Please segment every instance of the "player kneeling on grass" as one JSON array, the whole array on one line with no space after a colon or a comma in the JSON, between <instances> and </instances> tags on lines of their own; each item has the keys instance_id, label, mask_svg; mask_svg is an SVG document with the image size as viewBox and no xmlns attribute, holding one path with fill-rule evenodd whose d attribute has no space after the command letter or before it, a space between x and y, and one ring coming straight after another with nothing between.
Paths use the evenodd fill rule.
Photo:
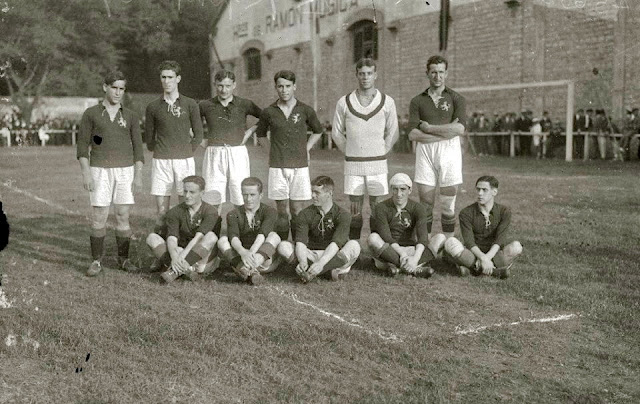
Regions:
<instances>
[{"instance_id":1,"label":"player kneeling on grass","mask_svg":"<svg viewBox=\"0 0 640 404\"><path fill-rule=\"evenodd\" d=\"M397 173L391 178L390 183L392 197L376 205L373 215L377 232L369 235L368 243L374 255L376 268L388 270L393 276L401 271L408 274L415 275L431 276L435 271L427 265L438 255L444 244L446 237L442 234L436 234L429 243L428 214L424 205L409 199L412 189L412 182L409 176L403 173Z\"/></svg>"},{"instance_id":2,"label":"player kneeling on grass","mask_svg":"<svg viewBox=\"0 0 640 404\"><path fill-rule=\"evenodd\" d=\"M499 182L494 176L482 176L476 182L477 202L464 208L459 215L461 233L464 244L455 238L449 238L445 243L445 251L452 256L460 271L460 275L465 276L470 272L474 275L491 275L503 279L509 276L511 267L514 261L522 253L522 246L519 241L506 242L510 227L511 213L509 208L493 201L498 192Z\"/></svg>"},{"instance_id":3,"label":"player kneeling on grass","mask_svg":"<svg viewBox=\"0 0 640 404\"><path fill-rule=\"evenodd\" d=\"M348 272L360 253L360 244L355 240L348 240L351 220L351 215L333 202L334 181L326 176L319 176L312 181L312 198L313 204L302 210L298 216L296 223L295 246L290 242L282 241L278 247L278 252L291 264L297 265L296 272L304 283L323 273L330 273L333 280L337 280Z\"/></svg>"},{"instance_id":4,"label":"player kneeling on grass","mask_svg":"<svg viewBox=\"0 0 640 404\"><path fill-rule=\"evenodd\" d=\"M166 282L170 282L183 274L191 275L195 272L200 274L204 271L212 251L218 240L214 230L219 221L218 214L215 207L202 201L205 185L204 179L199 176L188 176L183 180L184 196L184 201L170 209L166 214L167 230L167 237L166 241L156 233L149 234L146 242L160 262L156 266L160 271L170 267L170 269L161 275Z\"/></svg>"},{"instance_id":5,"label":"player kneeling on grass","mask_svg":"<svg viewBox=\"0 0 640 404\"><path fill-rule=\"evenodd\" d=\"M259 178L253 177L248 177L241 182L241 192L244 204L235 208L227 214L227 235L220 238L218 245L221 255L230 262L234 271L246 281L254 285L259 284L263 279L261 275L275 270L279 263L279 256L273 257L277 247L281 240L274 228L278 214L275 209L262 203L263 185Z\"/></svg>"}]
</instances>

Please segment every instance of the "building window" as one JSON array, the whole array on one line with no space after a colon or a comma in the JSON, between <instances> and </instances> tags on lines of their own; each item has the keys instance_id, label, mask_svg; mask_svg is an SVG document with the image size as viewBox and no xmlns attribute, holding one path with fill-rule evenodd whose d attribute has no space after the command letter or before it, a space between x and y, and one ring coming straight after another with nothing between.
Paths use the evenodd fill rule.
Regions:
<instances>
[{"instance_id":1,"label":"building window","mask_svg":"<svg viewBox=\"0 0 640 404\"><path fill-rule=\"evenodd\" d=\"M261 55L259 50L255 48L250 48L244 52L244 59L246 67L247 76L247 80L259 80L261 77Z\"/></svg>"},{"instance_id":2,"label":"building window","mask_svg":"<svg viewBox=\"0 0 640 404\"><path fill-rule=\"evenodd\" d=\"M378 33L375 24L371 21L365 20L357 23L352 27L353 37L353 52L354 50L353 59L354 63L363 58L369 58L378 59Z\"/></svg>"}]
</instances>

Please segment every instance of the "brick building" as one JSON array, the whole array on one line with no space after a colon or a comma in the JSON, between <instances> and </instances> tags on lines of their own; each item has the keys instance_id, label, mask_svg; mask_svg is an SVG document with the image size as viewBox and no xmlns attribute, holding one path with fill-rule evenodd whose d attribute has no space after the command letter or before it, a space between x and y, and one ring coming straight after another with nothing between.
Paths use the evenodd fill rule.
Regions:
<instances>
[{"instance_id":1,"label":"brick building","mask_svg":"<svg viewBox=\"0 0 640 404\"><path fill-rule=\"evenodd\" d=\"M450 0L450 25L447 51L439 52L440 1L396 0L375 0L375 13L372 0L231 0L227 5L217 24L212 43L211 70L219 69L221 63L237 74L238 93L252 98L263 107L276 99L272 78L276 71L288 68L298 75L298 98L312 106L315 102L321 121L331 120L337 99L356 87L354 64L358 58L370 54L379 61L378 88L395 98L399 115L407 115L409 100L426 87L425 63L429 55L442 53L450 60L448 85L454 88L560 80L576 80L575 108L583 108L604 106L618 116L624 107L640 105L640 86L634 82L640 71L640 49L636 46L640 31L640 5L624 0ZM481 109L488 113L514 111L528 108L539 114L548 109L554 119L564 120L566 111L566 87L466 92L470 111Z\"/></svg>"}]
</instances>

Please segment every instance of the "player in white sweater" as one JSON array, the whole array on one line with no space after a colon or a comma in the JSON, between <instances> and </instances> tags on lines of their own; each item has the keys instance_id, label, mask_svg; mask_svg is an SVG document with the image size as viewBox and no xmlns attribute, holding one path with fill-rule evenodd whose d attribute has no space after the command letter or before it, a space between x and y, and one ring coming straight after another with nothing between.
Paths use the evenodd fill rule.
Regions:
<instances>
[{"instance_id":1,"label":"player in white sweater","mask_svg":"<svg viewBox=\"0 0 640 404\"><path fill-rule=\"evenodd\" d=\"M369 197L369 204L372 211L379 198L388 193L387 169L387 155L398 138L399 133L396 107L393 98L375 89L375 81L377 77L376 63L373 59L365 58L356 63L356 75L359 85L358 89L340 98L337 104L332 129L332 138L338 148L345 154L344 179L344 193L350 196L352 217L350 233L350 239L359 239L363 223L362 212L365 190Z\"/></svg>"}]
</instances>

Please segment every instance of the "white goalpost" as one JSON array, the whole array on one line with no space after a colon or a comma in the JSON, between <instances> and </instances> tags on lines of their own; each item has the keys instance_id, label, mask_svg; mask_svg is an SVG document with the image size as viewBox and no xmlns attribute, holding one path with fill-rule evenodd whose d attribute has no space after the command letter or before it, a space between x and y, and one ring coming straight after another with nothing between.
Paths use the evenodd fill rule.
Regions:
<instances>
[{"instance_id":1,"label":"white goalpost","mask_svg":"<svg viewBox=\"0 0 640 404\"><path fill-rule=\"evenodd\" d=\"M572 161L573 151L573 126L574 102L575 84L573 80L557 80L553 81L535 82L480 86L472 87L454 88L454 90L461 93L482 92L488 91L509 90L546 87L567 87L566 112L566 127L565 132L566 140L565 161Z\"/></svg>"}]
</instances>

